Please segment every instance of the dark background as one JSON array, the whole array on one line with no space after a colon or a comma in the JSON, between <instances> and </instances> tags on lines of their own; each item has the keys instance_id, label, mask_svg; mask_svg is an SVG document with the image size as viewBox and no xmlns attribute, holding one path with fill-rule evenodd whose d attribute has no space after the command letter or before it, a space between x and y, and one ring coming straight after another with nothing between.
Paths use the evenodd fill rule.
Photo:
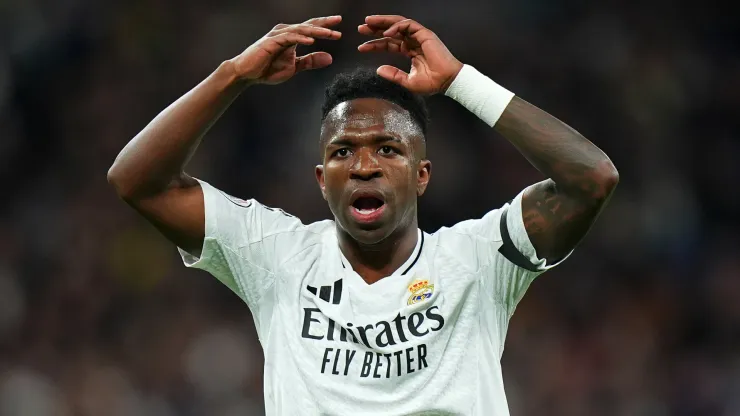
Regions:
<instances>
[{"instance_id":1,"label":"dark background","mask_svg":"<svg viewBox=\"0 0 740 416\"><path fill-rule=\"evenodd\" d=\"M187 171L237 196L277 206L309 222L331 215L315 184L313 168L318 162L319 118L324 86L336 72L361 64L406 63L384 55L359 55L355 47L364 40L355 30L367 14L402 13L433 29L459 59L572 125L604 150L620 170L621 182L606 211L576 253L562 266L535 281L512 319L502 365L512 415L740 415L740 193L739 142L740 72L738 14L705 1L685 5L667 1L441 0L413 1L180 1L6 0L0 3L0 173L4 190L0 210L0 415L225 415L262 414L262 354L247 306L206 273L184 269L175 249L116 197L105 176L118 151L158 112L279 22L295 23L313 16L343 14L342 41L315 45L332 53L336 62L327 70L301 74L283 85L248 89L206 138ZM431 98L432 123L428 141L434 168L429 192L421 199L421 227L429 233L496 208L542 176L502 138L449 98Z\"/></svg>"}]
</instances>

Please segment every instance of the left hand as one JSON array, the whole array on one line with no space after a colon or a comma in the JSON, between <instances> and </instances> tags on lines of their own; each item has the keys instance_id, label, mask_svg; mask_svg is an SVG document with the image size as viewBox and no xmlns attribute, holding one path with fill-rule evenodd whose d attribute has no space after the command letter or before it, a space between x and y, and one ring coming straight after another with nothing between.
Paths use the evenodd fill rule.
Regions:
<instances>
[{"instance_id":1,"label":"left hand","mask_svg":"<svg viewBox=\"0 0 740 416\"><path fill-rule=\"evenodd\" d=\"M378 75L402 86L415 93L426 95L431 95L445 92L462 68L463 64L455 58L435 33L413 20L398 15L375 15L366 17L365 24L359 26L358 31L365 35L381 37L361 44L358 48L359 52L386 51L401 54L411 59L411 71L407 73L395 67L388 65L380 66L377 71Z\"/></svg>"}]
</instances>

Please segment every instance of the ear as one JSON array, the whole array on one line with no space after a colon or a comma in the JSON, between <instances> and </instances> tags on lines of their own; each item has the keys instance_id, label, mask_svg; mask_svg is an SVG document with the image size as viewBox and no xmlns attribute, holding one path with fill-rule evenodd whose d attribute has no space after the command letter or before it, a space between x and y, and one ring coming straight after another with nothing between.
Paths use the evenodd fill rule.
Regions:
<instances>
[{"instance_id":1,"label":"ear","mask_svg":"<svg viewBox=\"0 0 740 416\"><path fill-rule=\"evenodd\" d=\"M315 172L316 178L320 188L323 198L326 200L327 197L326 194L324 178L324 169L323 165L317 165L315 168Z\"/></svg>"},{"instance_id":2,"label":"ear","mask_svg":"<svg viewBox=\"0 0 740 416\"><path fill-rule=\"evenodd\" d=\"M422 196L426 189L430 180L431 174L431 169L432 165L429 160L421 160L418 165L417 178L417 195Z\"/></svg>"}]
</instances>

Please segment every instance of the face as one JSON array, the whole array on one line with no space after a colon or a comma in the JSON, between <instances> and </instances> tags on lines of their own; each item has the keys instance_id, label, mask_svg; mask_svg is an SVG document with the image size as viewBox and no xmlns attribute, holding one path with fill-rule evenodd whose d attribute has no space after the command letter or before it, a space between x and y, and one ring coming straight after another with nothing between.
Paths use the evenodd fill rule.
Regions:
<instances>
[{"instance_id":1,"label":"face","mask_svg":"<svg viewBox=\"0 0 740 416\"><path fill-rule=\"evenodd\" d=\"M324 164L316 167L316 175L323 195L340 227L361 244L369 245L379 243L391 235L416 226L417 198L423 194L430 178L431 164L425 157L425 146L421 129L405 109L385 100L373 98L363 98L344 102L333 109L327 116L322 126L321 137Z\"/></svg>"}]
</instances>

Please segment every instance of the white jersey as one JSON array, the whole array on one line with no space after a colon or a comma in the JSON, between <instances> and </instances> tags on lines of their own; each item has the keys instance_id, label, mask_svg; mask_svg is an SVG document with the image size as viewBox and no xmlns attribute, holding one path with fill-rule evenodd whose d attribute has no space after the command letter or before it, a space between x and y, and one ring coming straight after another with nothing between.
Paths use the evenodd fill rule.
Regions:
<instances>
[{"instance_id":1,"label":"white jersey","mask_svg":"<svg viewBox=\"0 0 740 416\"><path fill-rule=\"evenodd\" d=\"M418 243L409 259L393 274L369 286L353 269L339 248L334 221L327 220L306 225L281 210L234 198L201 181L205 202L206 231L200 258L179 250L186 265L208 271L238 295L251 309L265 357L265 406L267 415L460 415L500 416L509 415L500 365L508 323L514 309L533 279L549 267L538 258L525 230L521 212L521 193L511 202L479 219L466 221L430 234L419 231Z\"/></svg>"}]
</instances>

